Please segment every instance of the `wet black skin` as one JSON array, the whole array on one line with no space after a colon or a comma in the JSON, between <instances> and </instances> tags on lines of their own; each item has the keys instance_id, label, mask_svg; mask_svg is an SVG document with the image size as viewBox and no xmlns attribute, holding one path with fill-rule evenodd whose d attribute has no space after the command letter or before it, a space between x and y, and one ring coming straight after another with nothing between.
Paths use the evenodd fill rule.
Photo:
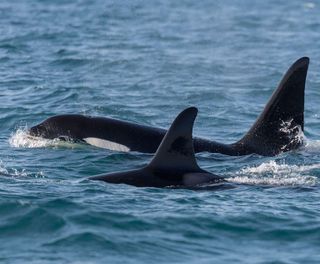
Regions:
<instances>
[{"instance_id":1,"label":"wet black skin","mask_svg":"<svg viewBox=\"0 0 320 264\"><path fill-rule=\"evenodd\" d=\"M220 153L228 155L245 155L253 153L268 156L276 155L282 152L293 150L299 148L303 143L297 135L304 129L304 98L305 84L309 61L308 57L303 57L295 62L289 69L276 89L269 100L263 111L245 136L238 141L232 144L225 144L210 140L194 137L194 148L195 152L205 152ZM51 117L30 129L31 136L39 136L50 139L57 138L67 138L76 141L82 141L86 138L91 137L99 138L118 143L127 147L132 151L148 153L154 153L157 149L167 130L104 117L91 117L79 115L59 115ZM283 129L284 124L287 124L286 129Z\"/></svg>"},{"instance_id":2,"label":"wet black skin","mask_svg":"<svg viewBox=\"0 0 320 264\"><path fill-rule=\"evenodd\" d=\"M133 123L104 117L91 117L80 115L71 115L60 115L49 118L40 124L31 128L29 131L30 135L51 139L57 138L64 139L69 139L75 141L83 141L84 138L92 137L104 139L127 146L132 151L136 151L146 153L155 153L167 130ZM235 155L242 155L247 154L234 144L227 145L201 138L194 138L194 146L196 152L210 152L227 154L231 155L234 153L238 153Z\"/></svg>"},{"instance_id":3,"label":"wet black skin","mask_svg":"<svg viewBox=\"0 0 320 264\"><path fill-rule=\"evenodd\" d=\"M192 187L211 184L224 183L225 181L222 177L215 175L205 171L197 171L193 172L189 171L179 170L179 168L171 169L166 169L160 170L156 168L144 167L146 168L135 170L130 171L118 172L96 176L89 178L92 180L97 180L115 184L123 184L132 185L138 187L154 187L158 188L171 187L185 187L192 188Z\"/></svg>"},{"instance_id":4,"label":"wet black skin","mask_svg":"<svg viewBox=\"0 0 320 264\"><path fill-rule=\"evenodd\" d=\"M198 111L195 107L190 107L180 113L175 120L161 142L151 162L143 168L129 171L111 173L92 177L89 179L94 180L104 181L108 183L119 184L126 184L138 187L155 187L159 188L170 187L191 188L203 185L222 183L225 182L223 178L201 169L197 164L193 145L192 132L193 124Z\"/></svg>"}]
</instances>

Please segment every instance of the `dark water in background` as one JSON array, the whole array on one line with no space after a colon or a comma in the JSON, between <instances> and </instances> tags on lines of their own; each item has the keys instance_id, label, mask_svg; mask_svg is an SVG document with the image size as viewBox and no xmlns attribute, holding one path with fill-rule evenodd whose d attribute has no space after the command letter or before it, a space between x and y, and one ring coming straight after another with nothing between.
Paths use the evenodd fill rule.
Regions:
<instances>
[{"instance_id":1,"label":"dark water in background","mask_svg":"<svg viewBox=\"0 0 320 264\"><path fill-rule=\"evenodd\" d=\"M320 3L313 1L116 1L83 0L75 1L25 1L0 1L0 149L0 173L16 175L0 177L0 263L288 263L320 263L320 231L319 188L320 166L320 92L320 60L319 49ZM305 133L308 139L306 148L272 158L258 156L230 157L217 154L202 153L196 156L201 167L217 174L226 176L236 185L234 189L219 191L201 191L141 188L87 181L86 177L100 173L140 167L148 163L152 155L137 153L119 153L93 147L68 143L26 140L25 129L54 114L75 113L113 117L161 127L168 127L176 115L185 107L193 105L200 109L194 130L196 135L224 142L232 142L240 138L255 120L290 64L302 56L311 56L311 61L306 90Z\"/></svg>"}]
</instances>

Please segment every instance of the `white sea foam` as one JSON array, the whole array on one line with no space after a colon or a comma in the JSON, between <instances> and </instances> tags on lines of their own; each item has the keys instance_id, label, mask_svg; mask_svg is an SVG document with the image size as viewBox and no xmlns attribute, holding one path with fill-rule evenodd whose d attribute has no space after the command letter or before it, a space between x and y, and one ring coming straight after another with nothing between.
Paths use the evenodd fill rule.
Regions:
<instances>
[{"instance_id":1,"label":"white sea foam","mask_svg":"<svg viewBox=\"0 0 320 264\"><path fill-rule=\"evenodd\" d=\"M21 148L34 148L51 147L55 147L59 146L70 147L74 148L76 144L72 144L72 142L64 141L57 139L46 139L39 137L35 137L30 135L26 127L22 128L17 129L17 131L13 133L9 139L9 143L12 147Z\"/></svg>"},{"instance_id":2,"label":"white sea foam","mask_svg":"<svg viewBox=\"0 0 320 264\"><path fill-rule=\"evenodd\" d=\"M5 176L11 176L16 177L21 176L25 176L29 175L27 173L23 168L22 170L12 169L8 170L4 165L2 161L0 161L0 175Z\"/></svg>"},{"instance_id":3,"label":"white sea foam","mask_svg":"<svg viewBox=\"0 0 320 264\"><path fill-rule=\"evenodd\" d=\"M57 138L55 139L46 139L44 138L31 136L28 132L27 127L23 127L18 129L13 133L9 139L9 143L12 147L23 148L34 148L51 147L55 147L59 146L75 148L76 144L71 140L61 140ZM130 151L130 149L124 145L113 142L107 140L96 138L86 138L83 140L89 144L97 147L104 148L115 151L119 151L126 152Z\"/></svg>"},{"instance_id":4,"label":"white sea foam","mask_svg":"<svg viewBox=\"0 0 320 264\"><path fill-rule=\"evenodd\" d=\"M9 174L8 170L5 168L2 161L0 161L0 174L6 175Z\"/></svg>"},{"instance_id":5,"label":"white sea foam","mask_svg":"<svg viewBox=\"0 0 320 264\"><path fill-rule=\"evenodd\" d=\"M281 123L280 128L280 132L282 132L286 134L290 139L290 143L295 145L298 144L304 144L304 143L306 140L306 138L300 125L292 126L293 119L291 119L289 120ZM286 145L282 147L282 150L285 150L287 147L287 145Z\"/></svg>"},{"instance_id":6,"label":"white sea foam","mask_svg":"<svg viewBox=\"0 0 320 264\"><path fill-rule=\"evenodd\" d=\"M37 148L44 147L52 145L52 140L45 139L37 137L30 136L26 128L20 128L14 133L13 133L9 139L9 142L12 147L17 147L17 148L21 147L28 148Z\"/></svg>"},{"instance_id":7,"label":"white sea foam","mask_svg":"<svg viewBox=\"0 0 320 264\"><path fill-rule=\"evenodd\" d=\"M228 178L228 181L237 183L246 184L264 185L291 186L313 186L319 183L317 177L308 174L313 170L320 169L320 164L306 165L289 165L284 163L280 164L274 161L269 161L258 166L248 167L245 168L236 173L236 176Z\"/></svg>"}]
</instances>

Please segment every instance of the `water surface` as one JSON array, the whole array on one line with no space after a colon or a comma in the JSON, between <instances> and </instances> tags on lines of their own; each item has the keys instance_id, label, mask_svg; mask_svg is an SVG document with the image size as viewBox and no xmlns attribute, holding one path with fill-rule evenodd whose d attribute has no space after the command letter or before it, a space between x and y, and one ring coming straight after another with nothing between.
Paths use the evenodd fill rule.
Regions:
<instances>
[{"instance_id":1,"label":"water surface","mask_svg":"<svg viewBox=\"0 0 320 264\"><path fill-rule=\"evenodd\" d=\"M0 263L183 263L319 263L320 212L319 208L320 146L319 104L320 98L319 12L320 6L316 1L201 1L105 1L99 0L9 1L5 0L0 2L0 118L1 122L0 133L0 221ZM155 126L167 128L180 111L189 106L197 106L199 111L194 130L195 135L227 143L234 142L243 136L261 111L286 70L296 59L303 56L311 57L306 90L305 133L308 144L300 150L270 158L253 155L241 157L230 157L219 154L201 153L196 156L201 167L219 175L226 176L235 188L218 191L208 190L198 191L174 189L139 188L88 181L87 177L97 174L141 167L149 162L153 155L137 153L121 153L84 145L47 141L31 141L25 138L25 129L55 114L74 113L112 117Z\"/></svg>"}]
</instances>

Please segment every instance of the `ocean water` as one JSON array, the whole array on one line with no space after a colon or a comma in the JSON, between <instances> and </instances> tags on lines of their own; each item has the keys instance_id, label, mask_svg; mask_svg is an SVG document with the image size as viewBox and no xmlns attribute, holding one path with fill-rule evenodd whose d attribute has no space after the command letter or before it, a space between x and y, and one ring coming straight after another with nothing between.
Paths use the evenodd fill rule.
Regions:
<instances>
[{"instance_id":1,"label":"ocean water","mask_svg":"<svg viewBox=\"0 0 320 264\"><path fill-rule=\"evenodd\" d=\"M0 263L292 263L320 263L320 257L320 124L320 56L319 49L320 3L316 1L234 1L167 1L39 0L2 0L0 4L0 174ZM308 55L311 59L307 81L305 108L305 127L306 145L300 150L269 158L256 155L233 157L211 153L197 153L198 164L203 168L228 179L234 188L219 191L143 188L88 181L88 177L97 174L141 167L149 162L153 155L140 153L122 153L85 145L43 140L26 139L26 129L53 115L67 113L106 116L167 128L179 112L190 105L200 108L194 129L195 135L227 143L236 141L246 132L259 114L287 68L297 59Z\"/></svg>"}]
</instances>

